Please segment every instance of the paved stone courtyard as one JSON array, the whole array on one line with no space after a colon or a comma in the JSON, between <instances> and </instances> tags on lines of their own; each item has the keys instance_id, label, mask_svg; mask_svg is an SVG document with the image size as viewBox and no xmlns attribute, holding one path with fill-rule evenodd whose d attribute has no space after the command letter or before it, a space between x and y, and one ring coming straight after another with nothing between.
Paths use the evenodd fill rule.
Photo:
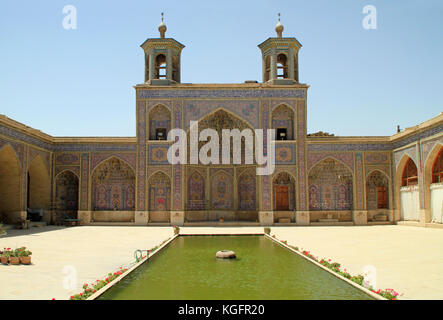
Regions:
<instances>
[{"instance_id":1,"label":"paved stone courtyard","mask_svg":"<svg viewBox=\"0 0 443 320\"><path fill-rule=\"evenodd\" d=\"M8 236L0 238L0 247L11 247L28 246L33 253L31 266L9 266L0 265L0 299L67 299L73 294L80 292L83 283L90 283L103 278L109 273L129 264L134 261L133 253L137 249L150 249L173 235L172 227L89 226L68 228L51 226L22 230L8 230ZM443 299L443 229L435 229L404 226L388 226L336 227L271 227L271 234L275 234L278 239L287 240L289 244L311 251L315 256L329 258L340 263L352 273L361 273L364 266L371 265L376 267L377 275L377 288L393 288L404 294L400 299ZM262 233L263 227L182 227L181 232L191 234L197 233L202 234L222 233L226 234L245 233ZM77 279L77 289L64 289L70 279Z\"/></svg>"}]
</instances>

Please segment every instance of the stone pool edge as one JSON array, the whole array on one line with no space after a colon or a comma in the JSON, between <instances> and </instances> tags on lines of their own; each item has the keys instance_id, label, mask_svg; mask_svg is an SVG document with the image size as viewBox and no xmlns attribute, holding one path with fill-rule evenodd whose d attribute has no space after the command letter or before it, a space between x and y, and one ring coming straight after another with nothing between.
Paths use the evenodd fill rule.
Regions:
<instances>
[{"instance_id":1,"label":"stone pool edge","mask_svg":"<svg viewBox=\"0 0 443 320\"><path fill-rule=\"evenodd\" d=\"M171 238L158 247L154 252L145 259L141 260L128 269L127 271L110 283L102 288L86 299L87 300L94 300L96 299L122 280L141 265L149 261L151 258L153 256L159 252L166 246L175 239L180 236L180 234L176 234L178 235L175 235Z\"/></svg>"},{"instance_id":2,"label":"stone pool edge","mask_svg":"<svg viewBox=\"0 0 443 320\"><path fill-rule=\"evenodd\" d=\"M305 259L310 262L333 275L334 276L344 281L358 289L364 292L364 293L377 300L389 300L379 295L374 293L362 286L361 286L354 282L334 272L317 262L305 256L287 245L276 239L267 234L263 234L266 235L264 236L270 239L276 243L288 249L294 253Z\"/></svg>"},{"instance_id":3,"label":"stone pool edge","mask_svg":"<svg viewBox=\"0 0 443 320\"><path fill-rule=\"evenodd\" d=\"M221 235L225 236L240 235L238 234L177 234L165 242L146 259L142 260L135 264L131 267L123 274L107 285L99 290L85 300L94 300L96 299L122 280L141 265L149 261L151 257L159 252L171 242L180 236L193 236L197 235L204 236L214 236ZM360 290L371 297L377 300L388 300L380 295L374 293L369 290L338 274L325 267L319 263L305 256L287 245L265 233L255 233L253 234L239 234L242 235L255 236L262 235L268 238L283 247L289 250L310 262L315 265L328 272L334 276Z\"/></svg>"}]
</instances>

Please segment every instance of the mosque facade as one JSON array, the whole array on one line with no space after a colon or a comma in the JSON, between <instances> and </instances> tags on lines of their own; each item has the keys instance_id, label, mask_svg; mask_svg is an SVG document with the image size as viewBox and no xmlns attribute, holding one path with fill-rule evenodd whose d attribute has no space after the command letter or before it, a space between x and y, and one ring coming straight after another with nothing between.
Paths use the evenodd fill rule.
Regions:
<instances>
[{"instance_id":1,"label":"mosque facade","mask_svg":"<svg viewBox=\"0 0 443 320\"><path fill-rule=\"evenodd\" d=\"M0 222L15 224L27 219L44 221L50 224L63 223L67 218L78 219L80 224L175 225L362 225L399 223L426 226L442 226L443 202L443 113L434 118L390 136L374 137L343 137L321 132L308 135L306 128L308 85L299 81L299 52L302 46L295 37L283 37L283 25L279 22L276 27L277 36L268 38L258 46L262 53L262 82L252 81L235 84L190 84L181 82L181 55L184 45L174 39L165 37L166 25L162 22L159 27L160 37L147 39L141 46L145 54L145 82L134 86L136 97L136 137L53 137L0 114ZM241 163L207 163L186 161L180 164L171 164L167 152L176 141L167 136L171 129L180 128L185 134L185 141L190 142L191 123L197 123L199 134L213 128L221 138L223 129L276 130L272 142L275 149L275 170L269 175L257 175L258 162L247 163L245 149L239 153ZM264 155L268 155L268 136L263 135ZM231 147L228 152L231 161L237 154ZM187 143L187 160L193 152ZM205 141L198 141L199 151L205 145ZM258 137L253 136L254 147Z\"/></svg>"}]
</instances>

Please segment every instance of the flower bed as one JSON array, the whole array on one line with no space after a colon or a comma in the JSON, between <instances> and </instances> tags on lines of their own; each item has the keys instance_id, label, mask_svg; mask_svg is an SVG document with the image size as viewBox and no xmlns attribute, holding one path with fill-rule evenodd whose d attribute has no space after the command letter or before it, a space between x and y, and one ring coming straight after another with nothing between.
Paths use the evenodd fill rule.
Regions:
<instances>
[{"instance_id":1,"label":"flower bed","mask_svg":"<svg viewBox=\"0 0 443 320\"><path fill-rule=\"evenodd\" d=\"M280 242L300 253L306 257L318 263L332 271L357 284L369 290L374 293L379 295L389 300L398 300L399 293L392 289L387 289L383 290L379 289L376 291L370 286L366 287L364 280L364 275L360 274L352 276L346 269L341 269L341 264L336 262L332 262L331 259L319 259L313 255L309 251L301 249L295 246L289 245L286 240L280 240ZM271 236L275 239L277 239L275 235Z\"/></svg>"},{"instance_id":2,"label":"flower bed","mask_svg":"<svg viewBox=\"0 0 443 320\"><path fill-rule=\"evenodd\" d=\"M83 286L83 292L74 295L70 297L70 300L85 300L99 290L120 276L129 269L121 267L119 271L113 273L109 273L107 277L103 280L98 280L97 278L96 282L90 285L86 283Z\"/></svg>"}]
</instances>

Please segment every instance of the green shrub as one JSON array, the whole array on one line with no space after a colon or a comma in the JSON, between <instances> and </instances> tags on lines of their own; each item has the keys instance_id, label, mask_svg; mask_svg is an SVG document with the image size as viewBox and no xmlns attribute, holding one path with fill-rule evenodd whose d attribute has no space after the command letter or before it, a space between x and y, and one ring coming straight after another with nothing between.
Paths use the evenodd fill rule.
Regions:
<instances>
[{"instance_id":1,"label":"green shrub","mask_svg":"<svg viewBox=\"0 0 443 320\"><path fill-rule=\"evenodd\" d=\"M357 276L352 276L350 280L360 285L360 286L364 286L363 285L364 278L363 275L355 275Z\"/></svg>"}]
</instances>

